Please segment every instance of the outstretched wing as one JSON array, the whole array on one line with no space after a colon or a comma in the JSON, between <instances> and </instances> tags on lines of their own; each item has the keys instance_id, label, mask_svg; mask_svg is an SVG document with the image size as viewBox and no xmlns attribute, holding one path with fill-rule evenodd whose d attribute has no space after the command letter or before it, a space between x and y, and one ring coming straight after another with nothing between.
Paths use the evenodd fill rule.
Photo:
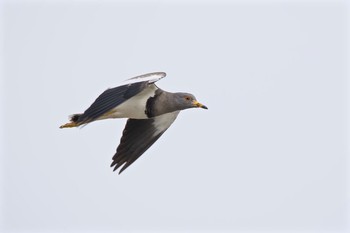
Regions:
<instances>
[{"instance_id":1,"label":"outstretched wing","mask_svg":"<svg viewBox=\"0 0 350 233\"><path fill-rule=\"evenodd\" d=\"M110 167L114 167L114 171L123 165L123 166L119 172L119 174L129 166L145 152L153 143L157 141L162 134L167 130L174 121L178 115L179 111L168 113L163 115L148 119L128 119L125 129L124 129L122 138L114 156L112 157L113 161Z\"/></svg>"},{"instance_id":2,"label":"outstretched wing","mask_svg":"<svg viewBox=\"0 0 350 233\"><path fill-rule=\"evenodd\" d=\"M146 74L132 78L127 80L119 86L114 88L108 89L102 93L84 113L78 116L77 123L82 123L80 124L88 123L97 119L103 115L132 97L136 95L146 88L167 75L163 72L157 72L153 73Z\"/></svg>"}]
</instances>

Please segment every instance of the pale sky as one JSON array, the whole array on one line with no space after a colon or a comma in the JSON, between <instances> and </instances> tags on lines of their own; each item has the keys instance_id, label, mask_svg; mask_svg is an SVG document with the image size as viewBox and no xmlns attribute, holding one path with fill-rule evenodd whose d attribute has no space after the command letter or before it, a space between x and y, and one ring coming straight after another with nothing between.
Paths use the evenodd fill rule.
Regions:
<instances>
[{"instance_id":1,"label":"pale sky","mask_svg":"<svg viewBox=\"0 0 350 233\"><path fill-rule=\"evenodd\" d=\"M1 138L0 232L248 232L349 232L348 160L348 71L348 9L345 1L250 1L216 2L136 1L57 1L53 3L41 1L7 1L1 5L2 68L1 91ZM125 119L109 120L93 123L81 129L59 129L70 114L82 112L106 89L117 85L127 78L155 71L164 71L168 76L156 84L164 90L193 93L210 110L194 109L184 111L166 133L139 159L119 176L109 166L125 124Z\"/></svg>"}]
</instances>

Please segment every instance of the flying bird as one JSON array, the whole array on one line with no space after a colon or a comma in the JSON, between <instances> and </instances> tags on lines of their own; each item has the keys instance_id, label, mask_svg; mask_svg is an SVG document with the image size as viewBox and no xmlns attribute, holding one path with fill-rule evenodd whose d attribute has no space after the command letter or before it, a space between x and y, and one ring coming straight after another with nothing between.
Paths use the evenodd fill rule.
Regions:
<instances>
[{"instance_id":1,"label":"flying bird","mask_svg":"<svg viewBox=\"0 0 350 233\"><path fill-rule=\"evenodd\" d=\"M99 120L114 118L128 118L119 144L113 157L111 167L114 167L114 171L121 167L119 174L122 172L138 159L149 147L153 145L175 120L181 110L192 108L199 108L208 109L206 106L198 102L193 94L179 92L173 93L165 91L157 87L154 83L166 76L165 72L156 72L135 77L127 80L118 87L108 89L101 94L84 113L74 114L70 116L70 121L59 128L68 128L81 126Z\"/></svg>"}]
</instances>

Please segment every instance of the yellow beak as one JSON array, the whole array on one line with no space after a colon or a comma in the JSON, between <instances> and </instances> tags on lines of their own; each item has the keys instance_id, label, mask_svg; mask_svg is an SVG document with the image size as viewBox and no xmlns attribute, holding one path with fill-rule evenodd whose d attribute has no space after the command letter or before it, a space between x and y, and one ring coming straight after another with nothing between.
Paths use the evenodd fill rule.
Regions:
<instances>
[{"instance_id":1,"label":"yellow beak","mask_svg":"<svg viewBox=\"0 0 350 233\"><path fill-rule=\"evenodd\" d=\"M196 107L205 109L209 109L204 105L195 100L193 102L193 106Z\"/></svg>"}]
</instances>

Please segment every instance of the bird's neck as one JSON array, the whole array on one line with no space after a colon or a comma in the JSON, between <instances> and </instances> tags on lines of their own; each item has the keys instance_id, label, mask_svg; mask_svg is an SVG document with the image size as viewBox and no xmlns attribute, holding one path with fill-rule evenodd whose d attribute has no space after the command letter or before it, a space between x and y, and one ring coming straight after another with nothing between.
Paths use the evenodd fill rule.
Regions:
<instances>
[{"instance_id":1,"label":"bird's neck","mask_svg":"<svg viewBox=\"0 0 350 233\"><path fill-rule=\"evenodd\" d=\"M151 97L147 100L146 107L146 111L145 109L146 115L150 118L155 117L161 115L179 110L176 105L172 102L174 94L176 93L167 92L160 89L158 89L153 97Z\"/></svg>"}]
</instances>

